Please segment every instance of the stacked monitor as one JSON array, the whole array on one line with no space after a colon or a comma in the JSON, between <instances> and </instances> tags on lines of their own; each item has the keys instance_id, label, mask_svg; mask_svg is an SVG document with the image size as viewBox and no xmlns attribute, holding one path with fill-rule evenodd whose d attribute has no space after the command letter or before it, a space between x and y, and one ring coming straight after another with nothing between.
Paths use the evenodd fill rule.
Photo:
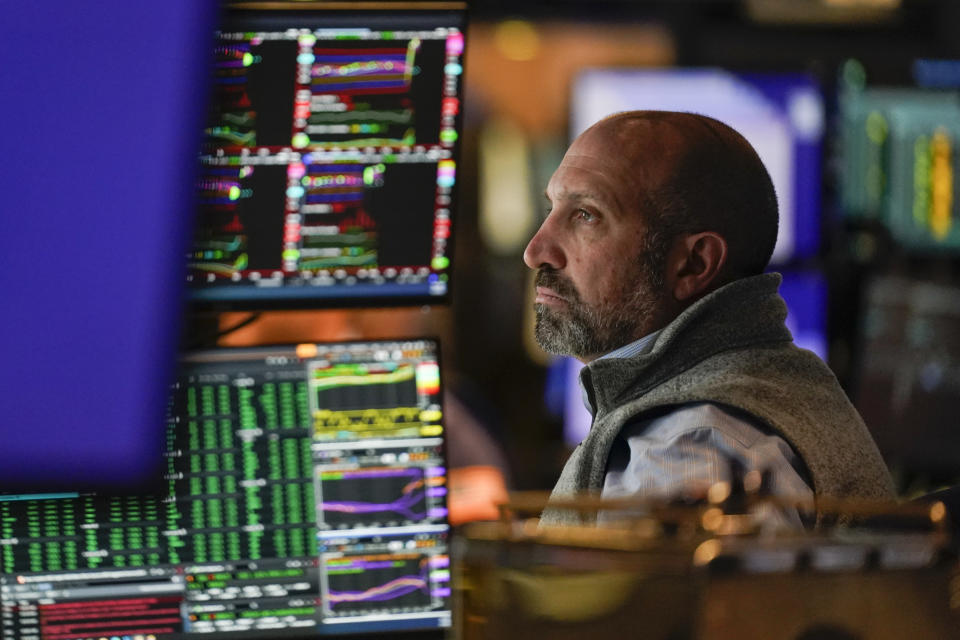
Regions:
<instances>
[{"instance_id":1,"label":"stacked monitor","mask_svg":"<svg viewBox=\"0 0 960 640\"><path fill-rule=\"evenodd\" d=\"M960 60L915 60L908 75L901 68L869 67L853 59L845 61L840 79L840 207L853 234L851 245L858 258L871 269L865 273L854 357L855 377L851 395L896 478L925 485L955 484L960 463L954 406L960 379L960 346L956 338L960 324L960 294L954 276L960 240L960 201L956 196L960 156Z\"/></svg>"},{"instance_id":2,"label":"stacked monitor","mask_svg":"<svg viewBox=\"0 0 960 640\"><path fill-rule=\"evenodd\" d=\"M449 625L450 581L444 443L437 345L429 340L398 342L343 343L205 350L184 355L171 398L167 429L165 490L155 495L113 495L69 494L0 496L0 632L4 638L56 640L71 638L177 638L200 634L234 638L257 635L374 633Z\"/></svg>"},{"instance_id":3,"label":"stacked monitor","mask_svg":"<svg viewBox=\"0 0 960 640\"><path fill-rule=\"evenodd\" d=\"M411 635L441 637L451 618L446 443L441 396L439 345L430 339L203 349L181 353L167 409L163 475L158 492L0 493L0 637L16 640L226 638ZM312 4L235 6L225 14L216 38L212 99L200 160L199 211L189 262L189 299L195 311L445 302L449 288L450 238L460 126L464 9L455 3L336 4L334 9Z\"/></svg>"},{"instance_id":4,"label":"stacked monitor","mask_svg":"<svg viewBox=\"0 0 960 640\"><path fill-rule=\"evenodd\" d=\"M443 302L449 289L451 214L454 208L458 138L460 132L464 38L461 11L395 11L346 14L330 10L311 13L257 11L228 16L216 46L214 96L201 163L200 211L189 275L191 298L195 305L216 308L283 308L343 304Z\"/></svg>"},{"instance_id":5,"label":"stacked monitor","mask_svg":"<svg viewBox=\"0 0 960 640\"><path fill-rule=\"evenodd\" d=\"M903 473L921 475L934 484L955 482L960 464L960 433L957 429L955 406L960 380L960 291L955 284L891 275L880 275L871 279L865 290L856 382L851 394L865 421L869 425L880 450L891 467Z\"/></svg>"},{"instance_id":6,"label":"stacked monitor","mask_svg":"<svg viewBox=\"0 0 960 640\"><path fill-rule=\"evenodd\" d=\"M954 87L866 86L865 82L847 79L840 97L841 123L841 204L844 212L851 220L876 222L885 227L896 242L905 249L925 253L950 253L960 247L960 205L954 194L956 190L954 176L958 169L957 141L960 136L960 92ZM858 63L851 61L846 65L855 69Z\"/></svg>"}]
</instances>

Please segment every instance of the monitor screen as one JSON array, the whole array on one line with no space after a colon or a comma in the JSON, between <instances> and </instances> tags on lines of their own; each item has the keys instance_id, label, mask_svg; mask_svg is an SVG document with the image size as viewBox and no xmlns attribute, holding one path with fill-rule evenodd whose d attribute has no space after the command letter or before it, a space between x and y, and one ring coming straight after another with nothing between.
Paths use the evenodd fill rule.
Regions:
<instances>
[{"instance_id":1,"label":"monitor screen","mask_svg":"<svg viewBox=\"0 0 960 640\"><path fill-rule=\"evenodd\" d=\"M709 116L728 124L742 134L754 147L769 172L777 194L780 214L779 232L772 258L774 265L815 255L819 245L820 229L821 142L824 126L824 108L820 89L812 77L798 73L765 74L755 73L737 73L720 69L592 69L582 73L575 81L571 105L571 133L576 136L595 122L615 112L639 109L693 112Z\"/></svg>"},{"instance_id":2,"label":"monitor screen","mask_svg":"<svg viewBox=\"0 0 960 640\"><path fill-rule=\"evenodd\" d=\"M393 631L439 629L450 625L450 579L445 448L437 347L431 340L295 345L198 351L183 355L168 407L165 490L157 495L98 495L83 493L0 496L0 637L12 639L61 640L86 638L281 637L288 635L380 634Z\"/></svg>"},{"instance_id":3,"label":"monitor screen","mask_svg":"<svg viewBox=\"0 0 960 640\"><path fill-rule=\"evenodd\" d=\"M399 2L394 10L231 11L218 34L212 102L200 166L198 218L188 277L191 300L199 307L230 309L311 307L445 301L450 285L451 223L456 206L456 169L461 127L464 11L407 9Z\"/></svg>"},{"instance_id":4,"label":"monitor screen","mask_svg":"<svg viewBox=\"0 0 960 640\"><path fill-rule=\"evenodd\" d=\"M889 466L901 477L922 478L931 484L955 482L960 470L960 432L957 428L956 400L960 391L960 288L955 283L895 275L876 275L865 288L859 343L855 361L856 379L851 395Z\"/></svg>"},{"instance_id":5,"label":"monitor screen","mask_svg":"<svg viewBox=\"0 0 960 640\"><path fill-rule=\"evenodd\" d=\"M898 245L910 251L943 253L957 250L960 245L960 204L955 196L954 176L960 167L957 150L960 133L960 92L956 89L897 86L865 86L861 83L846 82L840 98L840 193L842 210L848 218L862 223L872 221L885 227Z\"/></svg>"}]
</instances>

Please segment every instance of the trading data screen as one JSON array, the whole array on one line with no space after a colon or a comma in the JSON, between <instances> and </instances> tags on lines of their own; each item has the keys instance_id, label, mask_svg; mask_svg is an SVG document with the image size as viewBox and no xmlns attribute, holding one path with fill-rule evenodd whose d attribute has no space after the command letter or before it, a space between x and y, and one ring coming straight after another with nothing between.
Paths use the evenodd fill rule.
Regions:
<instances>
[{"instance_id":1,"label":"trading data screen","mask_svg":"<svg viewBox=\"0 0 960 640\"><path fill-rule=\"evenodd\" d=\"M418 340L405 342L345 343L202 351L184 356L169 403L166 490L153 496L70 494L0 496L0 637L21 640L114 639L141 640L197 637L201 634L229 637L379 633L450 626L450 602L446 476L439 369L434 342Z\"/></svg>"},{"instance_id":2,"label":"trading data screen","mask_svg":"<svg viewBox=\"0 0 960 640\"><path fill-rule=\"evenodd\" d=\"M865 85L865 76L843 85L840 103L840 193L843 212L851 219L878 222L888 229L893 239L903 248L920 254L955 252L960 246L960 199L956 198L955 176L960 169L960 154L957 150L960 139L960 89L899 86L874 87ZM857 69L858 63L851 61L845 67Z\"/></svg>"},{"instance_id":3,"label":"trading data screen","mask_svg":"<svg viewBox=\"0 0 960 640\"><path fill-rule=\"evenodd\" d=\"M201 164L198 219L188 278L194 303L225 308L316 306L341 303L441 301L449 288L451 219L454 206L458 142L461 126L463 11L325 12L290 14L272 10L233 16L218 33L213 96Z\"/></svg>"}]
</instances>

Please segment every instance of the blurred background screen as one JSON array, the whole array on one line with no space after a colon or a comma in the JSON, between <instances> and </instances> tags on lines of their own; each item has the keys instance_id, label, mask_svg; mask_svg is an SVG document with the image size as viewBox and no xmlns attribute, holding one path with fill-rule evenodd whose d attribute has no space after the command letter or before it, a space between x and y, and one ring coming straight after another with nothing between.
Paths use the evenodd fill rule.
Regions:
<instances>
[{"instance_id":1,"label":"blurred background screen","mask_svg":"<svg viewBox=\"0 0 960 640\"><path fill-rule=\"evenodd\" d=\"M801 74L738 74L720 69L689 69L661 70L601 69L584 71L576 79L571 100L571 137L577 136L593 123L617 111L644 110L692 111L715 118L739 131L757 151L772 178L778 198L780 225L772 260L775 265L816 253L819 241L819 208L821 143L824 126L824 107L820 89L812 77Z\"/></svg>"},{"instance_id":2,"label":"blurred background screen","mask_svg":"<svg viewBox=\"0 0 960 640\"><path fill-rule=\"evenodd\" d=\"M160 3L21 3L4 8L0 27L0 55L9 62L0 77L0 120L5 123L0 160L3 187L0 286L4 300L0 323L0 344L4 365L0 369L0 487L67 488L147 484L159 477L164 436L163 419L182 315L183 256L188 245L196 167L217 5L213 1L174 0Z\"/></svg>"}]
</instances>

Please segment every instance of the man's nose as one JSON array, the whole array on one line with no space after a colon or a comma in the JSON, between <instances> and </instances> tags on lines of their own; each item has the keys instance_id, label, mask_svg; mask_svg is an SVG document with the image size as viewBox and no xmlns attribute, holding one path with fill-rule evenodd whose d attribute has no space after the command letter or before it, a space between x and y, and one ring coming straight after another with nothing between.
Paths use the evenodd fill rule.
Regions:
<instances>
[{"instance_id":1,"label":"man's nose","mask_svg":"<svg viewBox=\"0 0 960 640\"><path fill-rule=\"evenodd\" d=\"M546 265L558 270L565 266L564 254L555 237L550 218L548 217L527 245L523 255L525 264L532 269L537 269Z\"/></svg>"}]
</instances>

